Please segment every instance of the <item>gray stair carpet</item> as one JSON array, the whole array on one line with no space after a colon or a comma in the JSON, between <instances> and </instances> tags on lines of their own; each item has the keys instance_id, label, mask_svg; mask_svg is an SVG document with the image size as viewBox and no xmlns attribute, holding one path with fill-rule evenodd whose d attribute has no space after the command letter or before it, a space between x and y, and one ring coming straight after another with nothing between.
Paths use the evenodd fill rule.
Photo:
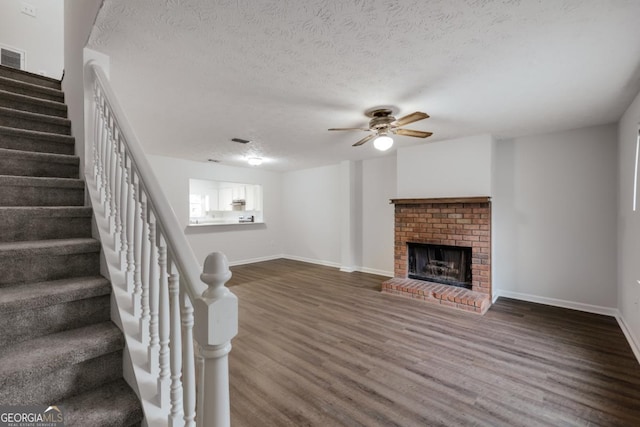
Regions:
<instances>
[{"instance_id":1,"label":"gray stair carpet","mask_svg":"<svg viewBox=\"0 0 640 427\"><path fill-rule=\"evenodd\" d=\"M0 66L0 405L56 405L62 408L66 426L136 426L142 424L143 414L139 398L122 377L123 354L125 343L123 334L110 319L111 283L100 275L100 243L91 236L92 210L85 206L84 182L79 177L79 159L74 154L74 141L59 81Z\"/></svg>"}]
</instances>

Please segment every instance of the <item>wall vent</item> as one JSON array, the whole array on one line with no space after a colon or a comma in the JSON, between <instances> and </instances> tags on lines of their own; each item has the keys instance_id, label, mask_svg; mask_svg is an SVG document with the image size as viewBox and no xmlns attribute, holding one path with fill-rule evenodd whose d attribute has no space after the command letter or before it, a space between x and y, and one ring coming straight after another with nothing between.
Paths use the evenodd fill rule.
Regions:
<instances>
[{"instance_id":1,"label":"wall vent","mask_svg":"<svg viewBox=\"0 0 640 427\"><path fill-rule=\"evenodd\" d=\"M0 46L0 65L18 69L24 70L25 62L25 53L22 51L16 49Z\"/></svg>"}]
</instances>

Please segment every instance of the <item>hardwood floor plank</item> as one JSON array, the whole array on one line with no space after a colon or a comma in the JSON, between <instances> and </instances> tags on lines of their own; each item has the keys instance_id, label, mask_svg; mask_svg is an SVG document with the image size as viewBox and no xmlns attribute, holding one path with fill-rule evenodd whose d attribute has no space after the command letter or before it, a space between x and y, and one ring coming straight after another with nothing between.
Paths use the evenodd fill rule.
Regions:
<instances>
[{"instance_id":1,"label":"hardwood floor plank","mask_svg":"<svg viewBox=\"0 0 640 427\"><path fill-rule=\"evenodd\" d=\"M230 380L232 423L234 427L267 426L528 426L640 426L640 367L614 318L507 299L499 299L483 317L379 292L384 277L357 272L343 273L331 268L284 259L233 267L233 277L228 284L239 299L240 328L230 355Z\"/></svg>"}]
</instances>

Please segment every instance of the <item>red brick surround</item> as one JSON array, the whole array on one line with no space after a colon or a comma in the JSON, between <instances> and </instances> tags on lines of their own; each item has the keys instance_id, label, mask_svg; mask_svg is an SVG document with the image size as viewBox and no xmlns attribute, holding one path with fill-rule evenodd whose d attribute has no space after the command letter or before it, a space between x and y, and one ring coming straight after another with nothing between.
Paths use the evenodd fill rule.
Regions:
<instances>
[{"instance_id":1,"label":"red brick surround","mask_svg":"<svg viewBox=\"0 0 640 427\"><path fill-rule=\"evenodd\" d=\"M489 196L464 198L408 199L395 199L391 201L395 206L395 255L394 274L396 278L406 279L408 275L407 266L407 242L472 247L472 292L482 294L490 301L491 293L491 204Z\"/></svg>"}]
</instances>

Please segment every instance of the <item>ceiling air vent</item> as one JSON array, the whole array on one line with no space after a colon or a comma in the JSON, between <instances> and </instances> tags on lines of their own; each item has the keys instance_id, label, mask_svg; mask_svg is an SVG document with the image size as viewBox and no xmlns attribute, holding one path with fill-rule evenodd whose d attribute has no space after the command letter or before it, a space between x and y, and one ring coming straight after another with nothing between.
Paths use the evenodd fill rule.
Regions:
<instances>
[{"instance_id":1,"label":"ceiling air vent","mask_svg":"<svg viewBox=\"0 0 640 427\"><path fill-rule=\"evenodd\" d=\"M9 49L4 47L0 47L0 65L18 69L24 69L24 52L18 51L19 50Z\"/></svg>"},{"instance_id":2,"label":"ceiling air vent","mask_svg":"<svg viewBox=\"0 0 640 427\"><path fill-rule=\"evenodd\" d=\"M233 138L231 139L234 143L235 142L243 144L246 144L252 142L249 140L247 140L239 138Z\"/></svg>"}]
</instances>

